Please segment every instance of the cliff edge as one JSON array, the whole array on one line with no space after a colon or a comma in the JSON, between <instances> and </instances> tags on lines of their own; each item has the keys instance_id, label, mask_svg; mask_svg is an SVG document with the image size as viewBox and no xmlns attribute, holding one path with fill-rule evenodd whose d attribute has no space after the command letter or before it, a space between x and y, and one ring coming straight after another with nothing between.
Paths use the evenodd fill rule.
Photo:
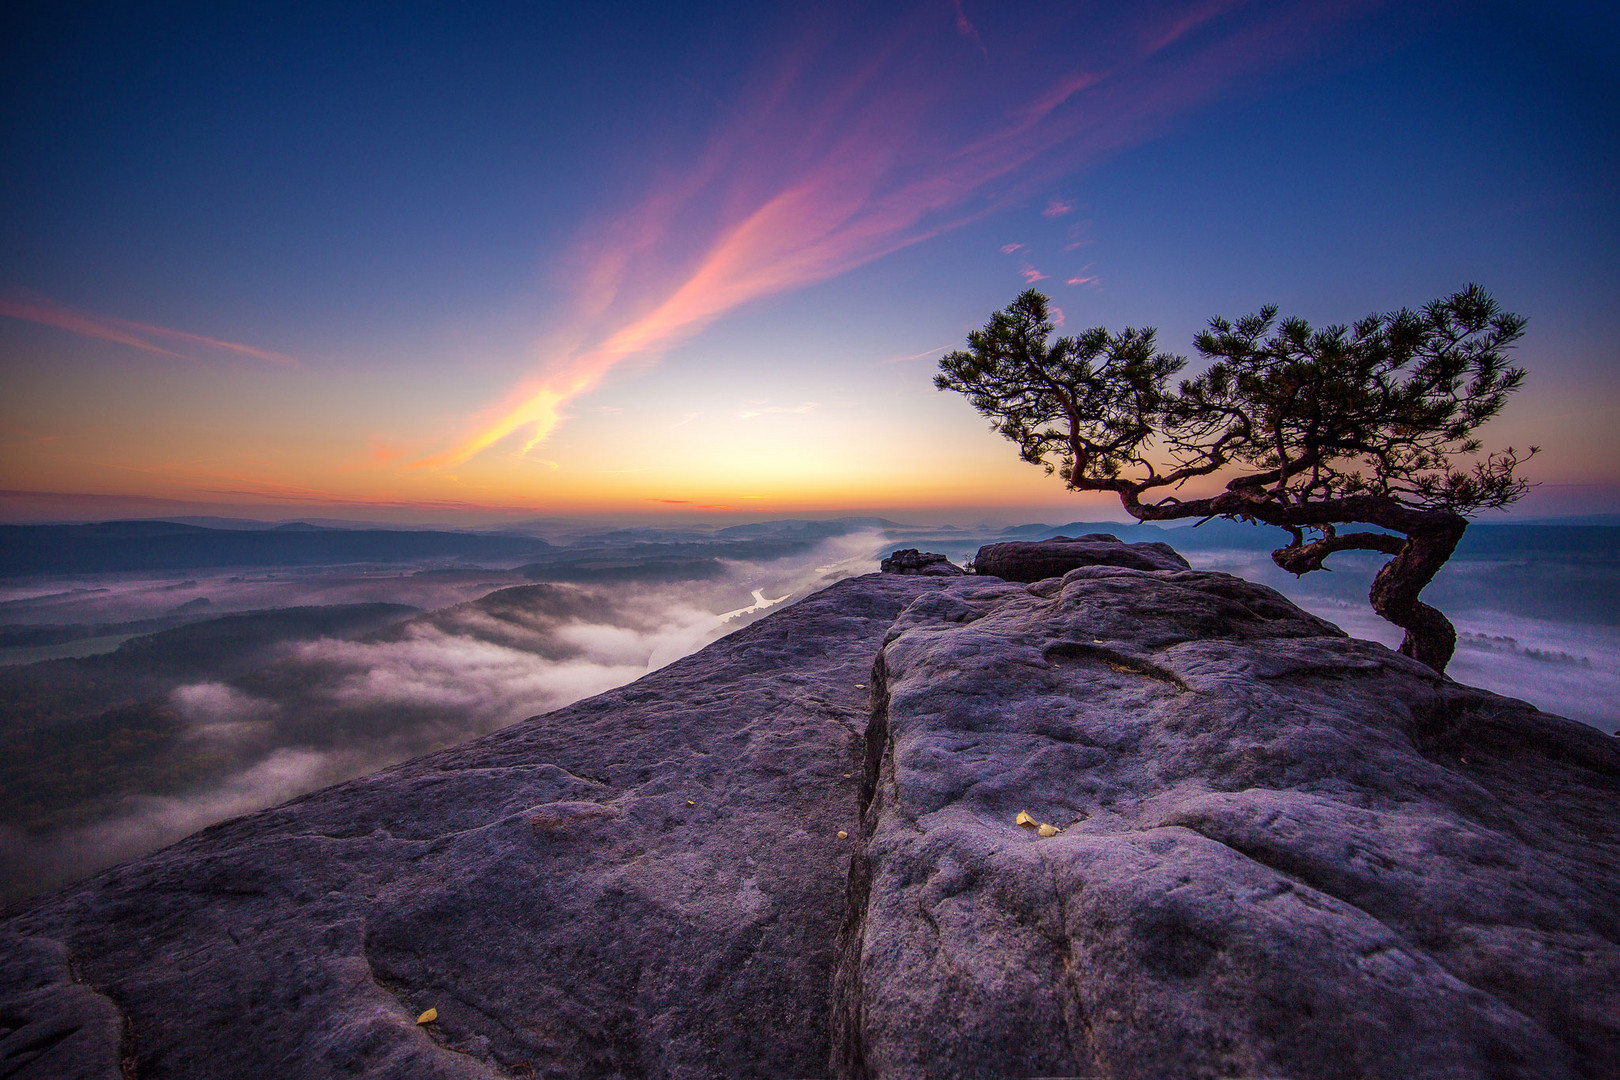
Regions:
<instances>
[{"instance_id":1,"label":"cliff edge","mask_svg":"<svg viewBox=\"0 0 1620 1080\"><path fill-rule=\"evenodd\" d=\"M0 925L0 1075L20 1077L889 1077L970 1076L1605 1077L1620 1069L1620 746L1597 731L1443 679L1380 645L1353 640L1263 587L1217 573L1087 566L1027 586L983 577L870 576L838 584L635 683L464 745L231 822L9 912Z\"/></svg>"}]
</instances>

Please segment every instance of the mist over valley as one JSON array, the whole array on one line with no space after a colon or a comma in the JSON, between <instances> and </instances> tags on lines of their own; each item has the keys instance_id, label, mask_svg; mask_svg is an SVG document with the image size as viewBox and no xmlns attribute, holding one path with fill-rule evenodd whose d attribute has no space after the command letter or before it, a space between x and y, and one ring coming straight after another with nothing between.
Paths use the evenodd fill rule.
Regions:
<instances>
[{"instance_id":1,"label":"mist over valley","mask_svg":"<svg viewBox=\"0 0 1620 1080\"><path fill-rule=\"evenodd\" d=\"M146 522L64 527L9 526L0 541L6 566L51 566L51 572L7 573L0 583L0 873L6 900L17 899L169 843L210 824L481 735L634 680L838 579L877 570L878 560L898 547L921 547L965 563L984 542L1106 531L1127 540L1167 540L1200 569L1223 570L1267 584L1354 635L1397 645L1400 632L1369 611L1365 591L1379 557L1338 556L1333 571L1296 579L1274 567L1267 554L1281 533L1227 522L1173 529L1102 522L1018 526L907 526L875 517L775 522L716 529L530 528L496 534L290 526L216 528ZM1612 732L1620 719L1620 528L1484 524L1471 527L1462 548L1424 596L1451 615L1461 634L1452 676Z\"/></svg>"}]
</instances>

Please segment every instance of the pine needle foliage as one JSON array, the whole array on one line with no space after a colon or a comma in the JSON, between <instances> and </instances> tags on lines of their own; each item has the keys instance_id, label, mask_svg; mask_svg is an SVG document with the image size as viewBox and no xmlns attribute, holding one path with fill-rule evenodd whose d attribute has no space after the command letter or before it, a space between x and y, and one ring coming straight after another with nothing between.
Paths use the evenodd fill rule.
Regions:
<instances>
[{"instance_id":1,"label":"pine needle foliage","mask_svg":"<svg viewBox=\"0 0 1620 1080\"><path fill-rule=\"evenodd\" d=\"M1185 357L1158 350L1154 328L1093 329L1054 339L1048 298L1029 289L941 361L936 386L962 393L1028 461L1060 476L1073 491L1114 491L1137 520L1223 517L1274 525L1289 530L1290 544L1272 553L1277 564L1297 574L1317 570L1336 550L1377 550L1394 556L1373 581L1373 609L1407 631L1402 650L1443 673L1456 644L1450 621L1416 597L1454 550L1472 512L1508 506L1528 488L1515 470L1537 450L1483 453L1476 429L1498 414L1526 376L1507 356L1524 332L1526 319L1503 311L1481 287L1473 285L1427 305L1317 329L1270 306L1233 322L1217 316L1192 342L1205 363L1201 374L1172 383L1188 366ZM1204 476L1226 487L1213 496L1184 498L1176 493ZM1382 531L1338 531L1350 524L1377 525Z\"/></svg>"}]
</instances>

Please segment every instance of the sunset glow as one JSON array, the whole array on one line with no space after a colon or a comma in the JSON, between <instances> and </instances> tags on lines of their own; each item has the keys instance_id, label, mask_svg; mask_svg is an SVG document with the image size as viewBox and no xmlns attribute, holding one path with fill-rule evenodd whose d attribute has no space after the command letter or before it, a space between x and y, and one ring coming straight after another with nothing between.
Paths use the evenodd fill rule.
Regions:
<instances>
[{"instance_id":1,"label":"sunset glow","mask_svg":"<svg viewBox=\"0 0 1620 1080\"><path fill-rule=\"evenodd\" d=\"M391 24L245 30L231 19L178 31L72 24L41 11L13 37L23 117L7 131L12 231L0 282L1 486L10 519L136 514L141 506L419 520L567 513L657 514L988 513L1107 506L1067 494L929 382L937 358L1029 284L1050 292L1065 327L1153 325L1181 352L1204 320L1274 303L1321 323L1422 302L1476 279L1532 322L1522 353L1530 384L1486 441L1545 444L1535 468L1546 513L1620 509L1615 423L1620 315L1602 286L1616 271L1615 66L1576 16L1500 14L1493 28L1380 3L1165 3L1063 13L963 2L693 17L677 28L635 5L544 22L514 9L487 24L448 19L430 48ZM348 82L316 63L307 88L255 75L229 99L184 90L226 78L213 50L251 37L282 68L369 40ZM95 75L113 55L131 63L133 94L115 95ZM320 124L285 119L330 110Z\"/></svg>"}]
</instances>

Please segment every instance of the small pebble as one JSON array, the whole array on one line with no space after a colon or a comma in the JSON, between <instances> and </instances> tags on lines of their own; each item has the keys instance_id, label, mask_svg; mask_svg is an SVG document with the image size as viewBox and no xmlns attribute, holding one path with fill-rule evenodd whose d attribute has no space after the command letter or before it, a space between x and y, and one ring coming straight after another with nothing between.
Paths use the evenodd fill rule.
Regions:
<instances>
[{"instance_id":1,"label":"small pebble","mask_svg":"<svg viewBox=\"0 0 1620 1080\"><path fill-rule=\"evenodd\" d=\"M688 799L685 803L689 806L695 805L693 800Z\"/></svg>"},{"instance_id":2,"label":"small pebble","mask_svg":"<svg viewBox=\"0 0 1620 1080\"><path fill-rule=\"evenodd\" d=\"M846 830L841 830L837 832L837 836L840 840L847 839L849 834Z\"/></svg>"}]
</instances>

